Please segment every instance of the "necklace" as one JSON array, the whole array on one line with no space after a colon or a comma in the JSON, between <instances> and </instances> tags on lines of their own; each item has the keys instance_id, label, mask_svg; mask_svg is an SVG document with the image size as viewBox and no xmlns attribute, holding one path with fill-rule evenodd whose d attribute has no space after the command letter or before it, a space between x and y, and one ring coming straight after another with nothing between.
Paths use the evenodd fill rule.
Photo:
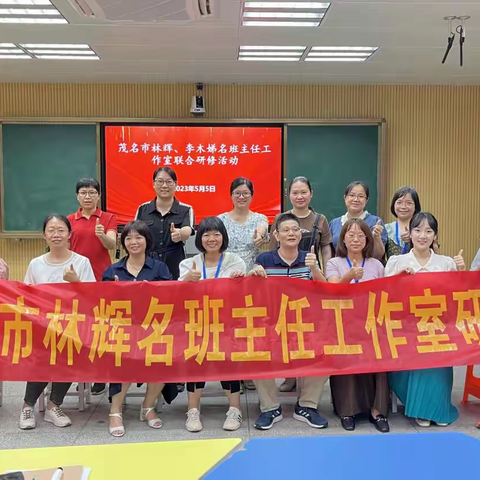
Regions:
<instances>
[{"instance_id":1,"label":"necklace","mask_svg":"<svg viewBox=\"0 0 480 480\"><path fill-rule=\"evenodd\" d=\"M143 267L143 265L140 267L135 266L129 259L127 262L130 266L132 269L136 270L137 274L138 274Z\"/></svg>"}]
</instances>

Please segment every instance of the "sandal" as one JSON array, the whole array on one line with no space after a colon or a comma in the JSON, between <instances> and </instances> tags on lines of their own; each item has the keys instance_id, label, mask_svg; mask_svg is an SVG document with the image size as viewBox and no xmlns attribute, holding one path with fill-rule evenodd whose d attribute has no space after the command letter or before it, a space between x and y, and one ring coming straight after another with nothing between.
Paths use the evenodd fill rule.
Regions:
<instances>
[{"instance_id":1,"label":"sandal","mask_svg":"<svg viewBox=\"0 0 480 480\"><path fill-rule=\"evenodd\" d=\"M112 436L117 437L121 437L125 435L125 429L123 425L115 427L109 427L109 432ZM123 418L122 413L112 413L114 414L109 414L109 417L117 417L122 419L122 424L123 422Z\"/></svg>"},{"instance_id":2,"label":"sandal","mask_svg":"<svg viewBox=\"0 0 480 480\"><path fill-rule=\"evenodd\" d=\"M163 425L161 419L158 417L150 420L146 420L148 415L151 411L154 411L154 407L148 408L143 408L143 404L140 411L140 421L147 421L148 426L151 428L156 429L160 429Z\"/></svg>"}]
</instances>

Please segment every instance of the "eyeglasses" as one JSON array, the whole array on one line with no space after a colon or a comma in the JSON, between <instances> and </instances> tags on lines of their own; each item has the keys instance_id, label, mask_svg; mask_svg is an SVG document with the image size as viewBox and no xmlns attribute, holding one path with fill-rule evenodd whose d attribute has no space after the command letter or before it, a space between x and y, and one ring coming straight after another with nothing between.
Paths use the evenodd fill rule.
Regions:
<instances>
[{"instance_id":1,"label":"eyeglasses","mask_svg":"<svg viewBox=\"0 0 480 480\"><path fill-rule=\"evenodd\" d=\"M366 239L366 235L362 233L356 234L352 233L348 233L344 236L350 240L354 240L356 238L360 241L362 241Z\"/></svg>"},{"instance_id":2,"label":"eyeglasses","mask_svg":"<svg viewBox=\"0 0 480 480\"><path fill-rule=\"evenodd\" d=\"M231 195L235 198L239 198L244 197L242 198L247 198L251 197L251 193L247 192L235 192Z\"/></svg>"},{"instance_id":3,"label":"eyeglasses","mask_svg":"<svg viewBox=\"0 0 480 480\"><path fill-rule=\"evenodd\" d=\"M155 180L155 183L160 186L166 185L169 187L171 187L176 183L172 180L168 180L159 179Z\"/></svg>"},{"instance_id":4,"label":"eyeglasses","mask_svg":"<svg viewBox=\"0 0 480 480\"><path fill-rule=\"evenodd\" d=\"M404 206L408 208L412 208L416 205L413 202L407 201L404 202L399 200L395 202L395 205L399 207Z\"/></svg>"},{"instance_id":5,"label":"eyeglasses","mask_svg":"<svg viewBox=\"0 0 480 480\"><path fill-rule=\"evenodd\" d=\"M68 231L67 229L60 228L58 229L47 229L46 232L47 234L52 235L56 234L63 235L64 235L69 232Z\"/></svg>"},{"instance_id":6,"label":"eyeglasses","mask_svg":"<svg viewBox=\"0 0 480 480\"><path fill-rule=\"evenodd\" d=\"M365 200L367 198L366 195L362 194L359 194L349 193L347 196L351 199Z\"/></svg>"},{"instance_id":7,"label":"eyeglasses","mask_svg":"<svg viewBox=\"0 0 480 480\"><path fill-rule=\"evenodd\" d=\"M297 226L289 228L287 227L279 229L279 232L283 233L287 233L288 234L289 232L298 233L301 231L301 228Z\"/></svg>"},{"instance_id":8,"label":"eyeglasses","mask_svg":"<svg viewBox=\"0 0 480 480\"><path fill-rule=\"evenodd\" d=\"M80 191L79 190L78 195L82 197L86 197L88 196L91 198L96 196L100 194L96 191L92 191L94 190L90 191Z\"/></svg>"}]
</instances>

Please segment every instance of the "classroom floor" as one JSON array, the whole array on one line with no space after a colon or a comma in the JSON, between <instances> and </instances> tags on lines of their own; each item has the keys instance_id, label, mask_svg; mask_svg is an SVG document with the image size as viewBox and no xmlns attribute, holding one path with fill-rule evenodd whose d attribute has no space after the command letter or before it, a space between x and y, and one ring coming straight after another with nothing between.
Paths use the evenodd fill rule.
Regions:
<instances>
[{"instance_id":1,"label":"classroom floor","mask_svg":"<svg viewBox=\"0 0 480 480\"><path fill-rule=\"evenodd\" d=\"M107 394L92 397L92 402L83 413L78 411L76 397L67 397L64 404L64 410L72 419L73 425L63 430L43 421L42 414L37 413L37 426L36 430L22 431L17 426L24 393L24 383L5 382L3 404L0 408L0 449L101 444L222 438L240 438L244 440L255 437L286 436L381 434L366 420L357 423L355 432L345 432L341 427L339 418L334 415L330 401L328 382L321 401L320 412L329 420L330 428L323 430L316 430L292 418L296 398L292 396L281 398L284 420L278 423L269 431L260 431L253 428L253 422L259 413L258 397L255 391L247 391L242 396L243 423L240 430L233 432L224 432L222 427L227 407L226 397L208 397L203 399L201 410L204 429L198 433L187 432L184 427L187 398L186 391L179 395L172 405L164 405L161 415L164 424L161 430L154 430L139 421L139 413L141 398L128 398L124 413L126 435L121 438L114 438L108 432L108 422L109 404ZM389 419L392 433L409 433L460 432L480 438L480 431L474 427L480 416L480 400L473 399L467 404L461 405L465 372L464 366L455 369L453 402L459 409L461 417L453 424L447 428L434 427L423 429L401 414L403 407L399 405L399 414L390 414ZM220 382L207 383L205 392L221 394Z\"/></svg>"}]
</instances>

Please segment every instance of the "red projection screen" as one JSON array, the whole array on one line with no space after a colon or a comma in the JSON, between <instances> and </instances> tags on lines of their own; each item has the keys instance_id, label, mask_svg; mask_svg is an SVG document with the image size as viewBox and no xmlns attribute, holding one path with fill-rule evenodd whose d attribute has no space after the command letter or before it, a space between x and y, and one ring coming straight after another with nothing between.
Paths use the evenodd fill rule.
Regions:
<instances>
[{"instance_id":1,"label":"red projection screen","mask_svg":"<svg viewBox=\"0 0 480 480\"><path fill-rule=\"evenodd\" d=\"M133 219L139 205L155 197L152 176L155 169L160 166L169 166L175 170L178 176L177 199L193 207L197 224L204 218L231 210L232 206L229 190L231 181L238 177L246 177L254 183L255 192L251 206L252 210L266 215L271 223L281 209L282 181L282 126L136 126L106 125L103 132L104 148L104 191L106 195L105 207L107 211L116 214L119 224L124 224Z\"/></svg>"}]
</instances>

